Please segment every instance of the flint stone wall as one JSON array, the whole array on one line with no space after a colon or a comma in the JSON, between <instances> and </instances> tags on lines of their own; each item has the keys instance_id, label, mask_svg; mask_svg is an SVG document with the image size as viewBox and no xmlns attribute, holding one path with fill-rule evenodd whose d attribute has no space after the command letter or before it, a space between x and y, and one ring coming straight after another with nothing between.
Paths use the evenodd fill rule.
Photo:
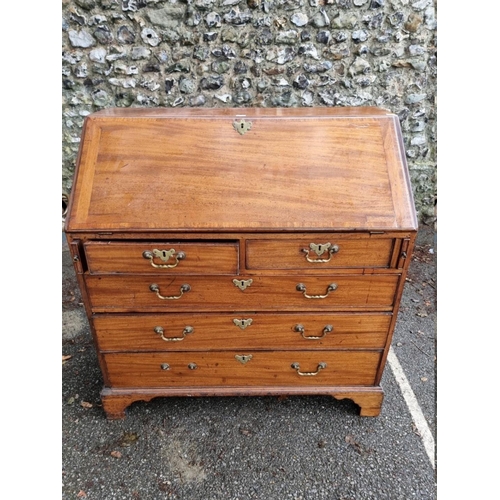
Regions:
<instances>
[{"instance_id":1,"label":"flint stone wall","mask_svg":"<svg viewBox=\"0 0 500 500\"><path fill-rule=\"evenodd\" d=\"M419 219L427 223L434 220L436 192L436 27L435 0L75 0L63 0L62 107L63 158L62 177L63 191L70 192L84 116L107 107L250 107L381 106L397 114L400 119Z\"/></svg>"}]
</instances>

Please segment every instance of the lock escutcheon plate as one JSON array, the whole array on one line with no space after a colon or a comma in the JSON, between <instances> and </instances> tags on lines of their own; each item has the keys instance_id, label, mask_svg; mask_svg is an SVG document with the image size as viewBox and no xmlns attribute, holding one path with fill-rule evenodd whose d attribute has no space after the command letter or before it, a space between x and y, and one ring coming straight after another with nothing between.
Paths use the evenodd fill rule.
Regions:
<instances>
[{"instance_id":1,"label":"lock escutcheon plate","mask_svg":"<svg viewBox=\"0 0 500 500\"><path fill-rule=\"evenodd\" d=\"M240 121L234 120L233 124L233 128L241 135L244 135L247 131L251 129L252 125L252 122L241 119Z\"/></svg>"},{"instance_id":2,"label":"lock escutcheon plate","mask_svg":"<svg viewBox=\"0 0 500 500\"><path fill-rule=\"evenodd\" d=\"M253 357L250 353L250 355L235 355L236 360L243 364L245 364L249 362L252 358Z\"/></svg>"}]
</instances>

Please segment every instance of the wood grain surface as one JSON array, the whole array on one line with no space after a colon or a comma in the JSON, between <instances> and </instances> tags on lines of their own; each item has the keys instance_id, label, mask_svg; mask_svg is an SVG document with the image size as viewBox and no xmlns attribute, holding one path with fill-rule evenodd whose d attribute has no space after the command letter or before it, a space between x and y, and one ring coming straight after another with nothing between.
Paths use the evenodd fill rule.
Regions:
<instances>
[{"instance_id":1,"label":"wood grain surface","mask_svg":"<svg viewBox=\"0 0 500 500\"><path fill-rule=\"evenodd\" d=\"M268 240L246 240L246 268L251 269L300 269L304 270L317 269L354 268L358 267L375 268L386 268L390 266L394 240L390 238L382 239L350 239L342 235L325 235L320 239L310 238L284 241ZM317 244L327 244L338 246L338 252L330 254L328 249L319 255L310 249L310 243ZM328 260L328 262L321 262L321 260ZM307 254L304 249L308 250Z\"/></svg>"},{"instance_id":2,"label":"wood grain surface","mask_svg":"<svg viewBox=\"0 0 500 500\"><path fill-rule=\"evenodd\" d=\"M369 385L373 384L381 355L380 351L304 351L290 352L246 351L154 353L112 353L104 355L110 381L114 387L148 387L211 386L294 385L316 386ZM300 376L291 365L298 362L301 373L315 373L322 362L328 365L316 375ZM238 361L234 356L248 356L252 357L245 365ZM169 364L169 369L162 369L161 364ZM191 363L196 365L195 369L188 368Z\"/></svg>"},{"instance_id":3,"label":"wood grain surface","mask_svg":"<svg viewBox=\"0 0 500 500\"><path fill-rule=\"evenodd\" d=\"M129 312L221 311L238 311L253 310L266 311L315 310L375 310L388 311L392 309L399 276L394 275L318 276L293 277L281 276L253 276L251 285L243 291L236 287L231 277L185 276L174 276L170 277L122 275L94 276L88 275L85 279L93 312ZM304 283L307 295L328 295L323 299L308 299L296 288L300 282ZM178 299L162 299L149 289L152 284L158 285L160 295L164 297L181 297ZM338 289L327 294L328 286L334 282ZM183 284L189 285L191 291L180 293Z\"/></svg>"},{"instance_id":4,"label":"wood grain surface","mask_svg":"<svg viewBox=\"0 0 500 500\"><path fill-rule=\"evenodd\" d=\"M179 231L234 230L416 229L416 220L405 160L400 151L397 116L391 114L351 110L345 115L323 109L319 115L303 108L286 115L279 110L259 113L236 109L222 113L179 113L167 109L148 114L122 112L90 115L86 119L74 195L67 219L67 230L174 230ZM243 118L252 122L251 129L242 136L233 127L233 122Z\"/></svg>"},{"instance_id":5,"label":"wood grain surface","mask_svg":"<svg viewBox=\"0 0 500 500\"><path fill-rule=\"evenodd\" d=\"M238 272L239 260L238 251L239 247L238 243L205 242L199 243L180 241L171 242L167 241L145 242L136 243L128 242L97 242L91 241L84 245L85 252L90 274L119 273L130 273L153 274L164 276L180 274L234 274ZM151 259L145 258L143 252L151 252L155 250L173 250L176 252L166 261L153 255ZM176 259L181 251L185 256L180 260ZM157 267L166 265L176 267Z\"/></svg>"},{"instance_id":6,"label":"wood grain surface","mask_svg":"<svg viewBox=\"0 0 500 500\"><path fill-rule=\"evenodd\" d=\"M301 312L288 314L282 313L273 313L237 312L233 314L221 313L133 314L95 315L93 320L97 333L100 351L172 351L252 349L257 350L288 349L336 349L384 348L391 319L391 314L343 314L337 313L321 314ZM234 320L245 320L243 329L235 324ZM331 326L332 331L324 334L325 326ZM190 327L192 331L184 335L185 327ZM154 330L161 326L162 336ZM303 327L304 337L299 329L298 325Z\"/></svg>"}]
</instances>

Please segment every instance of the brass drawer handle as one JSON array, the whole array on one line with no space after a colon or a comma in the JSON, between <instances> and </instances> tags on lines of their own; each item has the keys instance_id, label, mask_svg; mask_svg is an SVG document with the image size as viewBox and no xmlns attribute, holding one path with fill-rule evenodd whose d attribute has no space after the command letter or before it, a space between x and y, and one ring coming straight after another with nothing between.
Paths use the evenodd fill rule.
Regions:
<instances>
[{"instance_id":1,"label":"brass drawer handle","mask_svg":"<svg viewBox=\"0 0 500 500\"><path fill-rule=\"evenodd\" d=\"M163 370L170 370L170 365L167 363L162 363L161 365L160 363L160 368ZM197 363L190 363L189 362L188 367L190 370L194 370L198 368L199 367L195 364Z\"/></svg>"},{"instance_id":2,"label":"brass drawer handle","mask_svg":"<svg viewBox=\"0 0 500 500\"><path fill-rule=\"evenodd\" d=\"M306 292L306 287L303 283L299 283L296 287L296 290L302 292L304 296L305 297L309 299L322 299L326 298L329 294L330 292L335 291L338 287L337 283L332 283L328 285L326 294L322 295L308 295Z\"/></svg>"},{"instance_id":3,"label":"brass drawer handle","mask_svg":"<svg viewBox=\"0 0 500 500\"><path fill-rule=\"evenodd\" d=\"M335 253L339 252L339 246L335 244L333 246L330 242L326 242L328 243L321 244L310 243L309 247L301 250L306 254L305 256L307 261L313 263L326 263L330 261L332 257ZM310 251L314 252L318 257L318 258L311 259L309 256ZM327 251L330 255L328 259L319 259Z\"/></svg>"},{"instance_id":4,"label":"brass drawer handle","mask_svg":"<svg viewBox=\"0 0 500 500\"><path fill-rule=\"evenodd\" d=\"M173 300L180 299L185 292L190 292L191 288L189 284L185 284L181 285L180 290L180 295L174 296L163 296L160 294L159 287L157 284L151 284L149 287L152 292L155 292L158 297L159 298L163 300Z\"/></svg>"},{"instance_id":5,"label":"brass drawer handle","mask_svg":"<svg viewBox=\"0 0 500 500\"><path fill-rule=\"evenodd\" d=\"M193 327L189 326L186 326L182 332L182 337L165 337L164 334L164 330L161 326L157 326L154 328L154 332L160 335L162 340L169 342L183 341L186 335L193 332L194 331Z\"/></svg>"},{"instance_id":6,"label":"brass drawer handle","mask_svg":"<svg viewBox=\"0 0 500 500\"><path fill-rule=\"evenodd\" d=\"M316 376L321 370L326 368L327 364L324 362L320 362L317 367L317 370L314 372L301 372L300 369L300 365L298 362L294 362L291 366L296 371L299 376Z\"/></svg>"},{"instance_id":7,"label":"brass drawer handle","mask_svg":"<svg viewBox=\"0 0 500 500\"><path fill-rule=\"evenodd\" d=\"M305 333L305 329L303 325L299 324L298 324L294 326L294 331L301 333L301 334L304 339L315 340L323 338L326 334L332 332L333 330L333 326L331 325L326 325L323 330L323 332L321 336L306 336Z\"/></svg>"},{"instance_id":8,"label":"brass drawer handle","mask_svg":"<svg viewBox=\"0 0 500 500\"><path fill-rule=\"evenodd\" d=\"M180 261L186 258L186 254L181 251L176 253L175 249L163 250L153 249L152 252L147 250L143 252L143 258L149 260L152 267L157 268L174 268L178 265ZM157 264L153 261L155 257L159 259L163 262L168 262L175 254L175 263L171 264Z\"/></svg>"}]
</instances>

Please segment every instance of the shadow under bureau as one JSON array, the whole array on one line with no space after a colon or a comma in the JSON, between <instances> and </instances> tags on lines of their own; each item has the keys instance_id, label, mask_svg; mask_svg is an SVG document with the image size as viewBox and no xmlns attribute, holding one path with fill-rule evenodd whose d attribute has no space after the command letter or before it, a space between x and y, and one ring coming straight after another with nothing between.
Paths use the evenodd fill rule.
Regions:
<instances>
[{"instance_id":1,"label":"shadow under bureau","mask_svg":"<svg viewBox=\"0 0 500 500\"><path fill-rule=\"evenodd\" d=\"M258 395L327 395L354 400L365 417L379 415L384 393L380 385L417 229L415 211L398 118L386 110L374 108L216 109L128 109L106 109L85 118L65 230L97 351L104 382L101 398L108 419L123 418L130 403L161 396Z\"/></svg>"}]
</instances>

